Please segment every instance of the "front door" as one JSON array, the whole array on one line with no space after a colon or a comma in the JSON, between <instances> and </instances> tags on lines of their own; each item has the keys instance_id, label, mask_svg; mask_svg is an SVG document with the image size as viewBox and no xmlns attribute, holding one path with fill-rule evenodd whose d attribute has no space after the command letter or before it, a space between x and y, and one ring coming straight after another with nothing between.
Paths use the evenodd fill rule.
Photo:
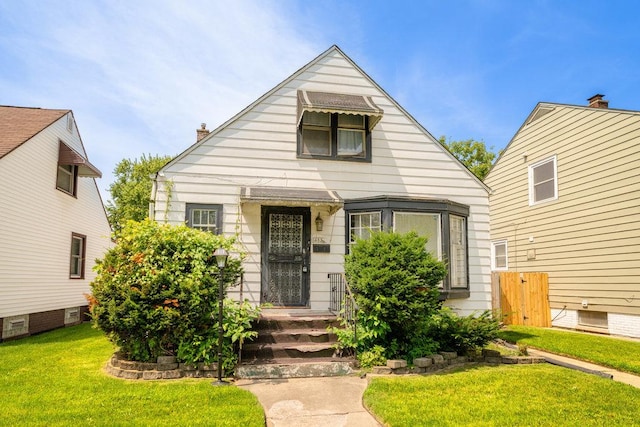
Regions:
<instances>
[{"instance_id":1,"label":"front door","mask_svg":"<svg viewBox=\"0 0 640 427\"><path fill-rule=\"evenodd\" d=\"M308 306L309 300L309 260L310 238L310 208L268 207L262 206L262 265L261 302L270 303L276 306Z\"/></svg>"}]
</instances>

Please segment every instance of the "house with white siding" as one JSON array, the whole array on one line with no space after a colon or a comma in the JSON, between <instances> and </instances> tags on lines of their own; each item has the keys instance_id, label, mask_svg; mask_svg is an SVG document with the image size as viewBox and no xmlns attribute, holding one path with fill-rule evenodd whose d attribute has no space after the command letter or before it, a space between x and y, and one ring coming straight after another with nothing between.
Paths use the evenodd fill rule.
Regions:
<instances>
[{"instance_id":1,"label":"house with white siding","mask_svg":"<svg viewBox=\"0 0 640 427\"><path fill-rule=\"evenodd\" d=\"M95 258L100 258L111 244L110 235L111 231L95 179L102 175L88 160L72 111L8 106L0 106L0 181L3 185L0 191L0 327L3 340L24 336L87 320L85 316L87 305L84 294L90 292L89 283L95 276L92 270Z\"/></svg>"},{"instance_id":2,"label":"house with white siding","mask_svg":"<svg viewBox=\"0 0 640 427\"><path fill-rule=\"evenodd\" d=\"M441 293L447 304L466 314L491 308L489 217L488 188L451 154L419 123L342 51L336 46L332 46L215 130L208 132L203 124L195 143L161 169L155 178L152 195L151 215L156 221L189 226L237 237L245 271L242 286L230 289L230 296L246 299L256 304L269 303L283 312L326 312L330 303L329 274L343 272L344 255L356 237L366 238L371 230L415 231L428 237L428 250L448 264L449 273L442 285Z\"/></svg>"},{"instance_id":3,"label":"house with white siding","mask_svg":"<svg viewBox=\"0 0 640 427\"><path fill-rule=\"evenodd\" d=\"M602 95L594 95L586 106L541 102L535 107L498 159L485 180L492 190L490 198L491 210L492 266L493 271L543 272L548 274L552 325L562 327L636 337L640 337L640 112L609 108Z\"/></svg>"}]
</instances>

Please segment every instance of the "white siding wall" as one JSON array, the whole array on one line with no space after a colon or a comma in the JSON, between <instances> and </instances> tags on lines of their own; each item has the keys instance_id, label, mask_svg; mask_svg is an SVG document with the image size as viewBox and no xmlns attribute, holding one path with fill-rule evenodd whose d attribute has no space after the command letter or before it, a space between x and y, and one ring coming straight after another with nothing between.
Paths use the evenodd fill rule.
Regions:
<instances>
[{"instance_id":1,"label":"white siding wall","mask_svg":"<svg viewBox=\"0 0 640 427\"><path fill-rule=\"evenodd\" d=\"M91 178L79 178L77 194L75 198L56 189L56 182L59 139L80 153L85 153L76 130L68 131L65 116L0 160L0 180L3 184L0 197L0 317L54 310L87 304L83 294L89 292L89 282L96 276L92 270L95 259L103 256L105 249L110 246L110 230L95 181ZM85 279L69 279L71 235L73 231L87 236Z\"/></svg>"},{"instance_id":2,"label":"white siding wall","mask_svg":"<svg viewBox=\"0 0 640 427\"><path fill-rule=\"evenodd\" d=\"M499 161L485 181L494 191L491 197L491 240L508 239L510 270L542 272L549 273L551 307L555 309L581 310L581 300L589 300L589 310L640 316L640 113L556 105L552 111L520 129ZM558 186L558 200L529 207L527 166L553 155L557 156ZM528 259L527 253L535 249L535 259Z\"/></svg>"},{"instance_id":3,"label":"white siding wall","mask_svg":"<svg viewBox=\"0 0 640 427\"><path fill-rule=\"evenodd\" d=\"M464 313L490 308L490 277L489 216L487 191L436 142L411 121L400 109L338 52L334 50L284 84L252 108L239 116L166 168L162 180L171 180L173 187L171 202L167 210L163 183L159 181L155 216L156 220L177 223L185 221L185 203L224 203L224 234L239 233L243 248L247 252L245 296L255 303L260 301L260 205L239 203L240 186L266 186L334 190L344 199L358 198L381 195L406 195L447 199L470 206L469 229L469 252L471 297L449 302ZM368 95L384 110L384 116L372 132L372 163L302 159L296 158L296 95L298 89ZM322 240L331 244L331 253L311 253L311 308L321 310L328 308L329 293L327 273L343 271L345 234L343 209L330 217L326 205L311 208L312 221L319 211L325 222L323 231L317 233L312 225L312 241Z\"/></svg>"}]
</instances>

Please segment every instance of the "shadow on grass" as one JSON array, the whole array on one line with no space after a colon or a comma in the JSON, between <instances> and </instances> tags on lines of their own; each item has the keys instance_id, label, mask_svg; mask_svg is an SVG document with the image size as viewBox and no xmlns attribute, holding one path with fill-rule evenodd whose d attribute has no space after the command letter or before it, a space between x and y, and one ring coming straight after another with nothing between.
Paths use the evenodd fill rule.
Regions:
<instances>
[{"instance_id":1,"label":"shadow on grass","mask_svg":"<svg viewBox=\"0 0 640 427\"><path fill-rule=\"evenodd\" d=\"M530 338L534 338L537 336L532 334L518 331L508 330L502 330L497 333L499 338L510 343L516 344L523 340Z\"/></svg>"}]
</instances>

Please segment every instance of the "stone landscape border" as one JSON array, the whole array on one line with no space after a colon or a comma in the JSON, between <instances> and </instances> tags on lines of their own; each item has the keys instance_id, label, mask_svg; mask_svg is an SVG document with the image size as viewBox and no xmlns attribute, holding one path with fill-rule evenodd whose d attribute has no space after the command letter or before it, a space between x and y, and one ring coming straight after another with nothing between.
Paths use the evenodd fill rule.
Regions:
<instances>
[{"instance_id":1,"label":"stone landscape border","mask_svg":"<svg viewBox=\"0 0 640 427\"><path fill-rule=\"evenodd\" d=\"M497 350L483 349L481 354L469 356L460 356L455 352L443 352L425 357L413 359L413 366L408 366L407 360L388 360L386 366L372 367L372 373L380 375L389 374L419 374L439 371L450 367L467 363L485 363L490 365L507 364L523 364L546 363L546 358L537 356L517 356L503 355Z\"/></svg>"},{"instance_id":2,"label":"stone landscape border","mask_svg":"<svg viewBox=\"0 0 640 427\"><path fill-rule=\"evenodd\" d=\"M546 362L545 357L533 356L503 356L498 350L483 349L481 354L469 356L460 356L455 352L443 352L425 357L414 359L413 366L408 366L407 360L388 360L386 366L372 367L372 374L382 375L387 374L420 374L434 372L467 363L485 363L490 365L507 364L529 364ZM122 359L118 354L114 354L106 365L106 372L115 377L124 379L139 380L151 380L189 378L217 378L217 364L201 364L195 365L178 363L173 356L159 356L156 363L135 362Z\"/></svg>"},{"instance_id":3,"label":"stone landscape border","mask_svg":"<svg viewBox=\"0 0 640 427\"><path fill-rule=\"evenodd\" d=\"M130 361L122 359L118 354L114 354L109 361L105 369L108 374L122 379L140 380L176 379L183 378L217 378L217 364L205 364L201 363L197 365L178 363L175 356L162 356L157 358L157 363L150 363Z\"/></svg>"}]
</instances>

